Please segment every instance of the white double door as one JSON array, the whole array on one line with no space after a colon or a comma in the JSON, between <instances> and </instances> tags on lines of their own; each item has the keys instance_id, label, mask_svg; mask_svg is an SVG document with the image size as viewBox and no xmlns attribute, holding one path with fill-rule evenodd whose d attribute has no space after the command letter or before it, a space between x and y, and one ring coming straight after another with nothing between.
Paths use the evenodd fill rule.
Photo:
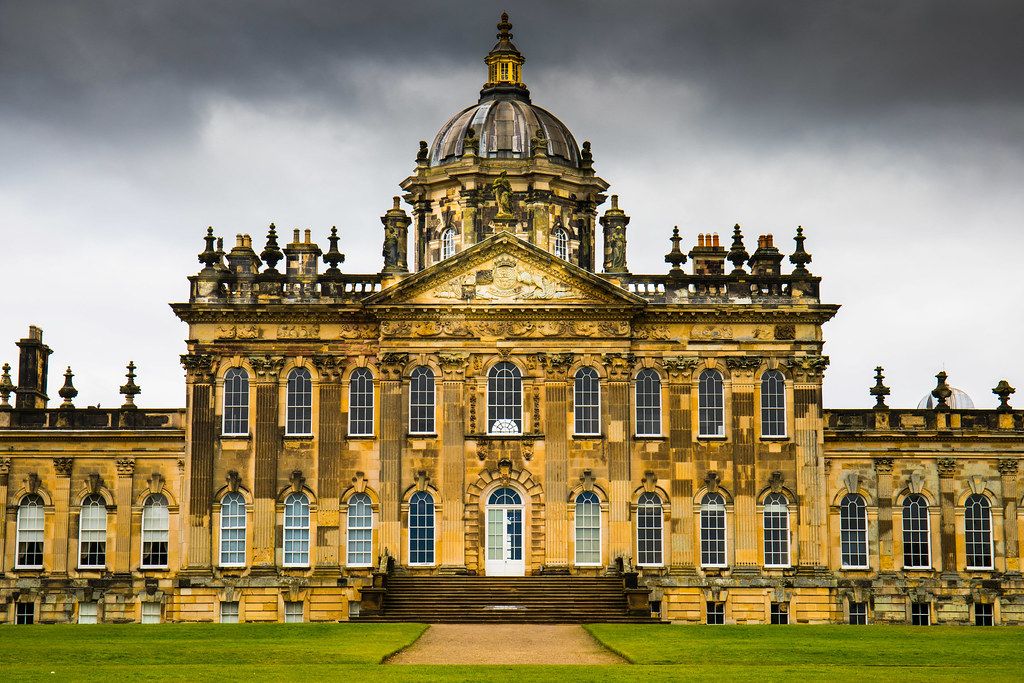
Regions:
<instances>
[{"instance_id":1,"label":"white double door","mask_svg":"<svg viewBox=\"0 0 1024 683\"><path fill-rule=\"evenodd\" d=\"M525 576L525 565L523 547L523 507L519 505L489 505L487 509L487 535L486 576Z\"/></svg>"}]
</instances>

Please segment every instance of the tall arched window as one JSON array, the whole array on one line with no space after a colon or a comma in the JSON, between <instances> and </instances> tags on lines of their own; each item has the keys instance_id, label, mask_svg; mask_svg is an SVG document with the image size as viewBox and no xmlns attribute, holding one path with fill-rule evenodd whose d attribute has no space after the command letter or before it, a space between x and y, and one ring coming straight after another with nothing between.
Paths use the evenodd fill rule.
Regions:
<instances>
[{"instance_id":1,"label":"tall arched window","mask_svg":"<svg viewBox=\"0 0 1024 683\"><path fill-rule=\"evenodd\" d=\"M290 435L308 435L312 433L312 382L310 372L305 368L294 368L289 372L287 386L287 398L286 433Z\"/></svg>"},{"instance_id":2,"label":"tall arched window","mask_svg":"<svg viewBox=\"0 0 1024 683\"><path fill-rule=\"evenodd\" d=\"M771 493L765 499L763 515L764 549L764 563L766 567L787 567L791 565L790 552L790 530L788 500L785 495L778 493Z\"/></svg>"},{"instance_id":3,"label":"tall arched window","mask_svg":"<svg viewBox=\"0 0 1024 683\"><path fill-rule=\"evenodd\" d=\"M353 371L350 378L349 395L349 436L372 436L374 432L374 392L372 371L364 367Z\"/></svg>"},{"instance_id":4,"label":"tall arched window","mask_svg":"<svg viewBox=\"0 0 1024 683\"><path fill-rule=\"evenodd\" d=\"M290 494L285 500L284 509L283 565L287 567L309 567L310 555L310 509L309 500L305 493L296 492Z\"/></svg>"},{"instance_id":5,"label":"tall arched window","mask_svg":"<svg viewBox=\"0 0 1024 683\"><path fill-rule=\"evenodd\" d=\"M868 561L867 507L863 497L858 494L847 494L842 500L840 506L841 562L842 568L868 568Z\"/></svg>"},{"instance_id":6,"label":"tall arched window","mask_svg":"<svg viewBox=\"0 0 1024 683\"><path fill-rule=\"evenodd\" d=\"M554 254L559 258L565 260L569 260L569 240L567 232L562 228L557 228L554 232Z\"/></svg>"},{"instance_id":7,"label":"tall arched window","mask_svg":"<svg viewBox=\"0 0 1024 683\"><path fill-rule=\"evenodd\" d=\"M903 562L904 568L931 568L928 504L921 494L911 494L904 500L902 508L903 543Z\"/></svg>"},{"instance_id":8,"label":"tall arched window","mask_svg":"<svg viewBox=\"0 0 1024 683\"><path fill-rule=\"evenodd\" d=\"M372 505L370 497L364 493L356 493L349 499L347 523L348 536L347 541L347 566L371 566L373 561L372 546L372 532L373 524Z\"/></svg>"},{"instance_id":9,"label":"tall arched window","mask_svg":"<svg viewBox=\"0 0 1024 683\"><path fill-rule=\"evenodd\" d=\"M573 398L574 410L574 433L578 435L597 435L601 433L600 416L600 381L596 370L590 367L582 367L575 373Z\"/></svg>"},{"instance_id":10,"label":"tall arched window","mask_svg":"<svg viewBox=\"0 0 1024 683\"><path fill-rule=\"evenodd\" d=\"M165 568L168 564L169 530L169 514L167 498L161 494L152 494L146 498L143 506L142 517L142 549L141 568Z\"/></svg>"},{"instance_id":11,"label":"tall arched window","mask_svg":"<svg viewBox=\"0 0 1024 683\"><path fill-rule=\"evenodd\" d=\"M972 494L965 503L965 543L966 565L967 569L980 570L993 569L992 537L991 506L986 496L979 494Z\"/></svg>"},{"instance_id":12,"label":"tall arched window","mask_svg":"<svg viewBox=\"0 0 1024 683\"><path fill-rule=\"evenodd\" d=\"M641 436L661 436L661 378L655 369L645 368L638 373L636 377L635 395L636 411L636 435Z\"/></svg>"},{"instance_id":13,"label":"tall arched window","mask_svg":"<svg viewBox=\"0 0 1024 683\"><path fill-rule=\"evenodd\" d=\"M575 506L575 565L601 565L601 509L599 497L593 491L584 491L577 496Z\"/></svg>"},{"instance_id":14,"label":"tall arched window","mask_svg":"<svg viewBox=\"0 0 1024 683\"><path fill-rule=\"evenodd\" d=\"M487 397L488 416L487 421L487 430L489 434L522 434L522 377L519 368L511 362L503 361L492 367L488 374Z\"/></svg>"},{"instance_id":15,"label":"tall arched window","mask_svg":"<svg viewBox=\"0 0 1024 683\"><path fill-rule=\"evenodd\" d=\"M107 513L105 500L98 494L90 494L82 502L79 519L79 568L104 568L106 564Z\"/></svg>"},{"instance_id":16,"label":"tall arched window","mask_svg":"<svg viewBox=\"0 0 1024 683\"><path fill-rule=\"evenodd\" d=\"M433 565L435 561L435 507L432 495L425 491L418 491L411 497L409 505L409 552L410 564L421 565Z\"/></svg>"},{"instance_id":17,"label":"tall arched window","mask_svg":"<svg viewBox=\"0 0 1024 683\"><path fill-rule=\"evenodd\" d=\"M639 497L637 507L637 548L638 566L661 566L663 562L663 511L662 500L656 493L646 492Z\"/></svg>"},{"instance_id":18,"label":"tall arched window","mask_svg":"<svg viewBox=\"0 0 1024 683\"><path fill-rule=\"evenodd\" d=\"M246 507L244 498L239 492L229 492L221 499L220 518L220 566L244 566L246 561Z\"/></svg>"},{"instance_id":19,"label":"tall arched window","mask_svg":"<svg viewBox=\"0 0 1024 683\"><path fill-rule=\"evenodd\" d=\"M413 434L432 434L436 432L435 419L435 410L436 398L434 374L430 367L420 366L413 370L410 379L410 404L409 431Z\"/></svg>"},{"instance_id":20,"label":"tall arched window","mask_svg":"<svg viewBox=\"0 0 1024 683\"><path fill-rule=\"evenodd\" d=\"M762 375L761 386L761 417L762 437L785 437L787 432L786 417L785 392L785 377L779 370L768 370Z\"/></svg>"},{"instance_id":21,"label":"tall arched window","mask_svg":"<svg viewBox=\"0 0 1024 683\"><path fill-rule=\"evenodd\" d=\"M698 388L698 409L699 437L718 437L725 436L724 396L724 382L720 372L712 369L706 369L700 374Z\"/></svg>"},{"instance_id":22,"label":"tall arched window","mask_svg":"<svg viewBox=\"0 0 1024 683\"><path fill-rule=\"evenodd\" d=\"M245 369L236 367L228 370L225 376L224 382L223 435L244 435L249 433L249 376Z\"/></svg>"},{"instance_id":23,"label":"tall arched window","mask_svg":"<svg viewBox=\"0 0 1024 683\"><path fill-rule=\"evenodd\" d=\"M722 495L718 493L708 493L703 497L700 508L700 525L701 565L707 567L725 567L727 563L726 548L726 512L725 501Z\"/></svg>"},{"instance_id":24,"label":"tall arched window","mask_svg":"<svg viewBox=\"0 0 1024 683\"><path fill-rule=\"evenodd\" d=\"M23 497L18 508L16 532L17 538L17 550L16 567L21 568L41 568L43 564L44 522L44 501L38 494L30 494Z\"/></svg>"},{"instance_id":25,"label":"tall arched window","mask_svg":"<svg viewBox=\"0 0 1024 683\"><path fill-rule=\"evenodd\" d=\"M444 229L441 235L441 252L440 257L442 261L449 258L455 254L455 229L450 227L445 229Z\"/></svg>"}]
</instances>

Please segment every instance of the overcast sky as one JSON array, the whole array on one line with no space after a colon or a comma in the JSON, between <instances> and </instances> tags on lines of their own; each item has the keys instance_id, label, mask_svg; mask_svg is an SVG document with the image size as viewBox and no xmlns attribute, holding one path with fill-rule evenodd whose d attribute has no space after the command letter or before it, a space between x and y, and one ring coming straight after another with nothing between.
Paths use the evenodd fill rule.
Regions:
<instances>
[{"instance_id":1,"label":"overcast sky","mask_svg":"<svg viewBox=\"0 0 1024 683\"><path fill-rule=\"evenodd\" d=\"M64 366L73 365L81 404L117 405L126 361L135 359L143 407L184 406L183 373L178 361L187 331L166 304L186 299L207 224L227 239L247 231L261 249L266 226L311 228L323 245L331 225L338 225L350 273L380 270L381 215L412 168L418 140L431 138L448 116L476 100L499 11L509 9L516 43L528 58L523 74L535 101L560 117L580 140L592 140L597 172L611 183L628 215L630 270L663 273L673 224L692 246L696 234L743 224L750 249L759 233L771 232L787 254L796 225L804 225L825 301L844 305L825 333L832 363L826 381L825 407L868 406L874 365L885 365L894 406L914 406L942 368L984 408L996 405L990 390L1002 377L1024 390L1021 256L1024 251L1024 2L725 2L279 2L48 2L0 0L0 245L5 286L0 296L0 359L16 364L16 341L38 324L52 349L49 396L56 402Z\"/></svg>"}]
</instances>

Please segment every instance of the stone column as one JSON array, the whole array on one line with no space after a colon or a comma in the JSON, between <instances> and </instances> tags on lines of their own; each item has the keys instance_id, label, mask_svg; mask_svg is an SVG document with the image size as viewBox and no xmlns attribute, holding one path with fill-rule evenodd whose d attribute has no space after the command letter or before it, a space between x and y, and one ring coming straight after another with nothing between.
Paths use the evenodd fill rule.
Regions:
<instances>
[{"instance_id":1,"label":"stone column","mask_svg":"<svg viewBox=\"0 0 1024 683\"><path fill-rule=\"evenodd\" d=\"M462 189L460 192L462 207L462 221L461 225L463 240L463 244L467 246L481 241L483 237L481 233L482 229L478 225L478 210L480 199L480 191L475 189Z\"/></svg>"},{"instance_id":2,"label":"stone column","mask_svg":"<svg viewBox=\"0 0 1024 683\"><path fill-rule=\"evenodd\" d=\"M0 575L7 571L7 542L6 544L8 523L7 516L7 508L9 481L11 466L11 457L0 458Z\"/></svg>"},{"instance_id":3,"label":"stone column","mask_svg":"<svg viewBox=\"0 0 1024 683\"><path fill-rule=\"evenodd\" d=\"M69 528L71 478L73 466L73 458L67 457L53 458L53 463L56 475L53 499L54 505L52 547L53 546L51 572L56 575L63 575L67 573L68 567L68 548L70 541L68 532Z\"/></svg>"},{"instance_id":4,"label":"stone column","mask_svg":"<svg viewBox=\"0 0 1024 683\"><path fill-rule=\"evenodd\" d=\"M344 361L333 356L317 355L312 360L319 373L319 425L317 445L318 501L316 567L318 572L336 573L340 571L339 550L340 546L339 513L341 486L340 463L344 437L341 408L342 396L340 381Z\"/></svg>"},{"instance_id":5,"label":"stone column","mask_svg":"<svg viewBox=\"0 0 1024 683\"><path fill-rule=\"evenodd\" d=\"M956 498L956 483L954 477L956 470L956 459L946 457L937 459L940 489L940 533L941 557L942 561L941 570L945 573L955 574L957 570L956 557L956 520L955 516Z\"/></svg>"},{"instance_id":6,"label":"stone column","mask_svg":"<svg viewBox=\"0 0 1024 683\"><path fill-rule=\"evenodd\" d=\"M440 572L445 573L462 573L466 572L464 512L465 478L465 413L464 400L465 374L468 363L468 354L454 353L440 353L437 358L443 374L441 398L442 404L440 470L441 519L440 524Z\"/></svg>"},{"instance_id":7,"label":"stone column","mask_svg":"<svg viewBox=\"0 0 1024 683\"><path fill-rule=\"evenodd\" d=\"M801 522L798 535L799 549L799 567L805 569L822 568L827 565L829 542L826 522L828 501L825 494L824 447L824 434L822 412L821 385L823 373L828 364L828 357L815 355L797 358L793 360L794 382L794 413L795 431L793 439L796 449L797 493L801 502Z\"/></svg>"},{"instance_id":8,"label":"stone column","mask_svg":"<svg viewBox=\"0 0 1024 683\"><path fill-rule=\"evenodd\" d=\"M549 207L552 192L545 190L533 190L529 195L526 202L526 207L532 219L532 232L528 233L529 240L543 249L548 250L551 229Z\"/></svg>"},{"instance_id":9,"label":"stone column","mask_svg":"<svg viewBox=\"0 0 1024 683\"><path fill-rule=\"evenodd\" d=\"M253 550L252 557L253 569L259 572L273 571L276 558L276 506L278 459L282 443L282 431L279 421L279 409L280 395L279 376L284 364L283 357L250 357L250 363L256 373L255 382L256 398L254 448L255 459L254 476Z\"/></svg>"},{"instance_id":10,"label":"stone column","mask_svg":"<svg viewBox=\"0 0 1024 683\"><path fill-rule=\"evenodd\" d=\"M401 380L402 374L408 361L408 353L385 352L379 355L379 366L381 374L379 423L380 429L380 517L379 525L380 553L386 548L399 563L405 562L407 553L401 542L401 463L405 428Z\"/></svg>"},{"instance_id":11,"label":"stone column","mask_svg":"<svg viewBox=\"0 0 1024 683\"><path fill-rule=\"evenodd\" d=\"M662 363L668 373L669 439L669 448L672 465L672 476L670 484L671 510L670 537L672 570L693 573L695 566L693 551L693 504L695 471L692 456L692 429L690 400L691 392L691 375L698 362L697 358L674 357L662 359Z\"/></svg>"},{"instance_id":12,"label":"stone column","mask_svg":"<svg viewBox=\"0 0 1024 683\"><path fill-rule=\"evenodd\" d=\"M213 360L209 354L183 355L181 359L187 371L188 407L189 419L186 438L187 468L189 474L187 559L185 566L189 568L209 568L211 564L212 533L211 528L214 450L216 437L215 422L215 398Z\"/></svg>"},{"instance_id":13,"label":"stone column","mask_svg":"<svg viewBox=\"0 0 1024 683\"><path fill-rule=\"evenodd\" d=\"M874 467L876 474L876 487L878 522L879 568L881 572L890 572L894 570L893 511L893 503L892 499L893 491L893 458L874 458Z\"/></svg>"},{"instance_id":14,"label":"stone column","mask_svg":"<svg viewBox=\"0 0 1024 683\"><path fill-rule=\"evenodd\" d=\"M1002 459L997 463L1001 478L1001 484L1004 512L1004 552L1007 572L1020 572L1017 511L1017 485L1018 459Z\"/></svg>"},{"instance_id":15,"label":"stone column","mask_svg":"<svg viewBox=\"0 0 1024 683\"><path fill-rule=\"evenodd\" d=\"M726 357L726 363L731 375L731 407L732 421L731 430L734 490L735 551L734 566L739 570L756 571L760 564L758 553L758 533L760 526L756 511L757 479L755 456L754 411L754 374L763 361L758 356Z\"/></svg>"},{"instance_id":16,"label":"stone column","mask_svg":"<svg viewBox=\"0 0 1024 683\"><path fill-rule=\"evenodd\" d=\"M116 509L113 560L113 571L117 574L125 574L131 571L131 557L133 486L133 479L136 463L135 458L117 458L116 465L117 477L115 487Z\"/></svg>"},{"instance_id":17,"label":"stone column","mask_svg":"<svg viewBox=\"0 0 1024 683\"><path fill-rule=\"evenodd\" d=\"M538 358L545 370L545 415L544 419L545 453L544 493L545 503L545 568L551 570L568 570L568 509L567 505L568 485L568 408L566 375L573 361L573 353L556 353L552 354L538 354Z\"/></svg>"},{"instance_id":18,"label":"stone column","mask_svg":"<svg viewBox=\"0 0 1024 683\"><path fill-rule=\"evenodd\" d=\"M630 448L632 424L630 418L630 384L632 369L635 359L632 354L620 353L608 353L602 357L608 377L606 414L607 420L606 445L609 477L611 488L609 499L609 559L613 561L618 557L629 557L634 565L630 514L631 492L630 469Z\"/></svg>"},{"instance_id":19,"label":"stone column","mask_svg":"<svg viewBox=\"0 0 1024 683\"><path fill-rule=\"evenodd\" d=\"M415 263L414 265L416 272L428 267L427 256L427 250L429 242L427 223L427 218L430 213L431 201L423 198L417 198L413 203L413 210L415 225L415 236L416 242Z\"/></svg>"}]
</instances>

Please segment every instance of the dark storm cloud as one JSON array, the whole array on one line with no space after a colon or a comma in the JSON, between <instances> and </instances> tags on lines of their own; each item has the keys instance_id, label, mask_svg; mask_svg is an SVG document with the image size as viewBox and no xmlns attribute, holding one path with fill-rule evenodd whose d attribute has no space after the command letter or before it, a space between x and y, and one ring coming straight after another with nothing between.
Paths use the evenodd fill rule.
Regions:
<instances>
[{"instance_id":1,"label":"dark storm cloud","mask_svg":"<svg viewBox=\"0 0 1024 683\"><path fill-rule=\"evenodd\" d=\"M1024 2L722 2L507 2L534 78L553 68L588 76L615 73L689 84L708 96L714 116L796 134L818 125L853 123L932 107L985 108L991 116L1012 122L1024 98L1019 82L1024 56ZM502 2L439 3L39 2L4 2L0 24L0 112L58 126L75 125L89 134L105 129L120 134L193 125L205 94L226 94L249 101L272 103L300 97L314 106L359 108L343 70L362 60L400 71L425 65L441 71L479 62Z\"/></svg>"}]
</instances>

